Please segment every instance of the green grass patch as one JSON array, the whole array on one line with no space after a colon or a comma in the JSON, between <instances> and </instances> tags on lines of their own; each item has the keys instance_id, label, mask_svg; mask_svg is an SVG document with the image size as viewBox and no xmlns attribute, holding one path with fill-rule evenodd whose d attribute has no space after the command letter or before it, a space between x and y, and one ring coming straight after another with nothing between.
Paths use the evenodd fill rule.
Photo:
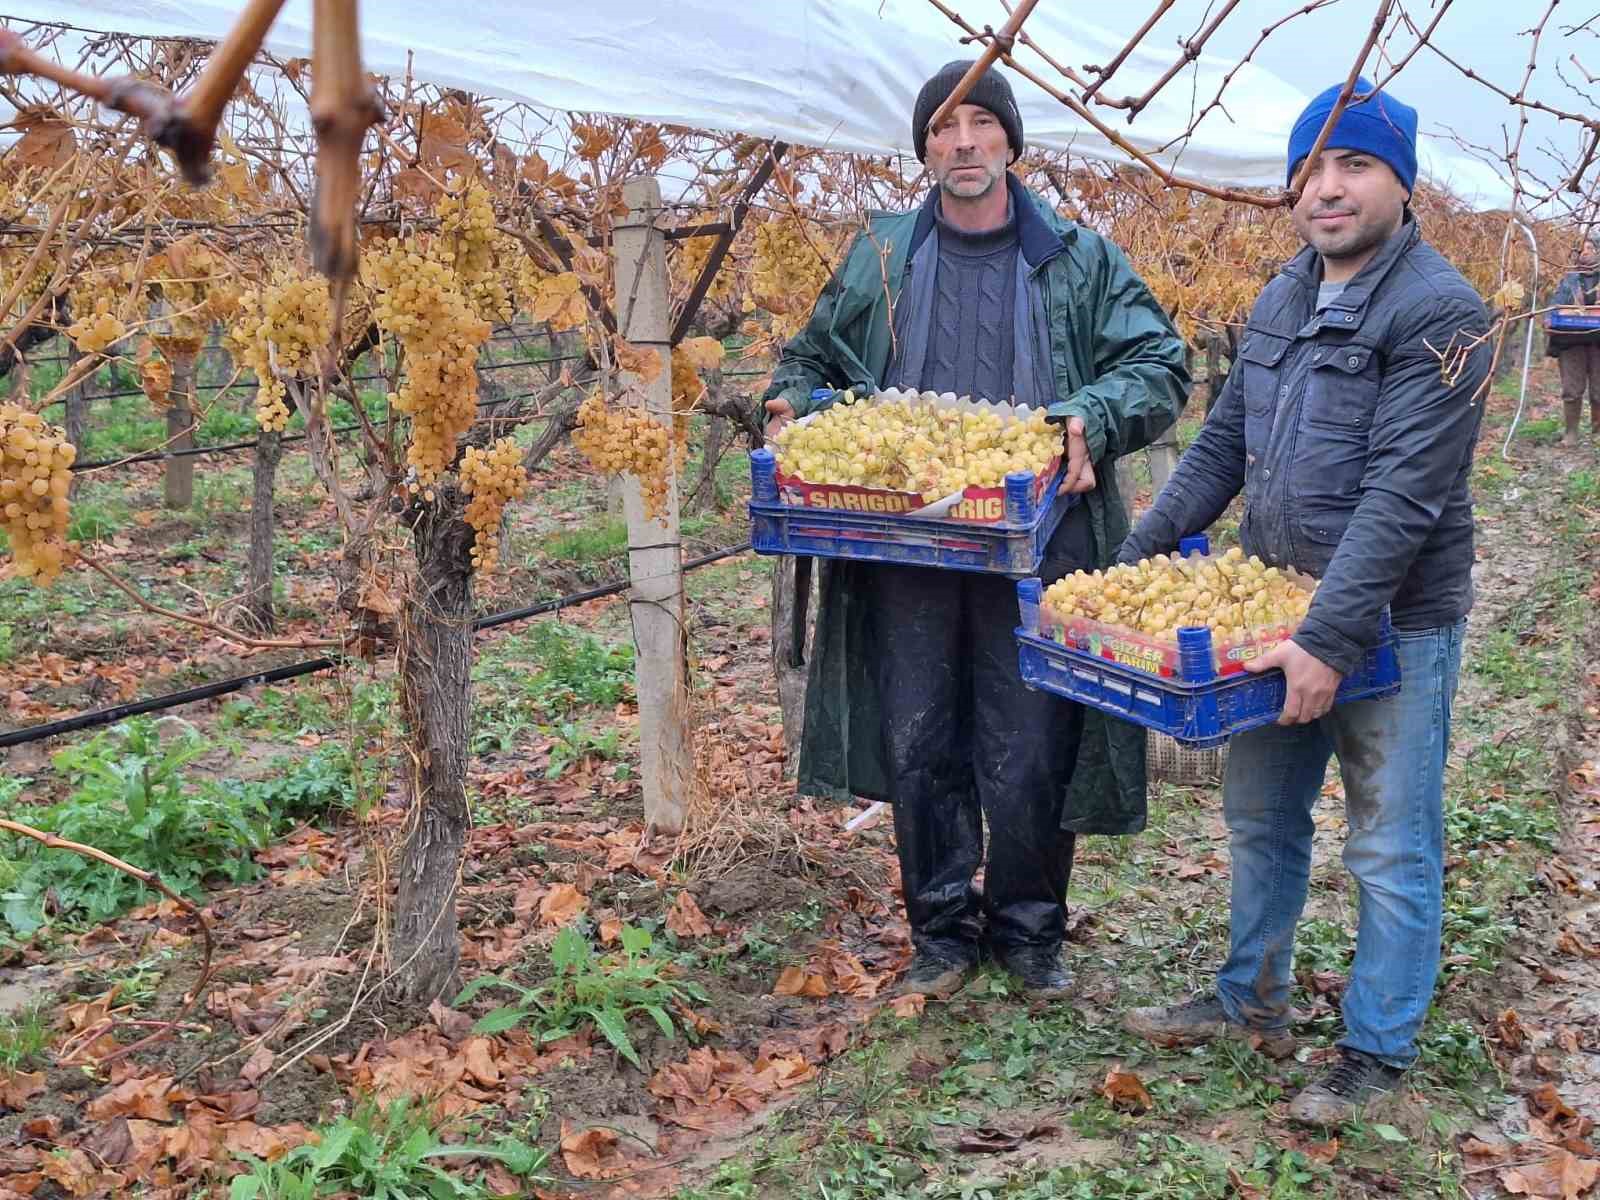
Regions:
<instances>
[{"instance_id":1,"label":"green grass patch","mask_svg":"<svg viewBox=\"0 0 1600 1200\"><path fill-rule=\"evenodd\" d=\"M127 526L131 518L127 503L116 494L89 494L73 501L68 526L68 536L71 540L92 543L109 538Z\"/></svg>"},{"instance_id":2,"label":"green grass patch","mask_svg":"<svg viewBox=\"0 0 1600 1200\"><path fill-rule=\"evenodd\" d=\"M24 1069L50 1045L54 1024L53 1006L42 1002L29 1005L14 1013L0 1015L0 1072L12 1072Z\"/></svg>"},{"instance_id":3,"label":"green grass patch","mask_svg":"<svg viewBox=\"0 0 1600 1200\"><path fill-rule=\"evenodd\" d=\"M628 534L626 522L616 519L610 519L552 535L543 540L543 553L551 560L584 563L590 563L606 560L626 552L628 545Z\"/></svg>"},{"instance_id":4,"label":"green grass patch","mask_svg":"<svg viewBox=\"0 0 1600 1200\"><path fill-rule=\"evenodd\" d=\"M531 1185L552 1182L543 1172L550 1155L518 1138L503 1136L489 1144L448 1139L425 1107L403 1098L384 1107L371 1100L363 1101L350 1116L316 1130L317 1139L271 1162L241 1154L249 1170L232 1177L228 1200L310 1200L337 1196L382 1197L398 1200L487 1200L495 1194L481 1179L470 1183L447 1169L448 1164L479 1160L498 1163Z\"/></svg>"},{"instance_id":5,"label":"green grass patch","mask_svg":"<svg viewBox=\"0 0 1600 1200\"><path fill-rule=\"evenodd\" d=\"M194 732L164 741L153 719L140 717L59 752L52 762L73 789L64 800L46 807L29 807L21 817L26 823L69 840L86 843L156 874L172 890L197 900L207 879L243 881L261 873L251 854L266 845L273 826L266 812L236 789L188 783L184 769L209 748ZM151 891L133 877L76 854L45 848L31 839L7 837L7 854L16 866L0 915L17 935L27 937L51 919L94 922L107 919L150 897Z\"/></svg>"}]
</instances>

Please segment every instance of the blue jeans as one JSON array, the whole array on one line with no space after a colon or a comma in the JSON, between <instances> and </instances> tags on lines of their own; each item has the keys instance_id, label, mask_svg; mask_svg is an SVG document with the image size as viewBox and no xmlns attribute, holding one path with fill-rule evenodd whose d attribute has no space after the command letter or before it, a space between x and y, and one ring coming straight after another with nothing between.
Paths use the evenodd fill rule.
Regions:
<instances>
[{"instance_id":1,"label":"blue jeans","mask_svg":"<svg viewBox=\"0 0 1600 1200\"><path fill-rule=\"evenodd\" d=\"M1397 634L1403 690L1395 697L1339 704L1317 722L1295 726L1268 726L1237 735L1230 744L1224 788L1224 815L1232 839L1231 953L1218 978L1219 998L1230 1019L1267 1030L1288 1025L1294 936L1307 894L1314 829L1312 815L1331 754L1337 754L1345 791L1348 831L1342 859L1359 884L1359 922L1354 965L1342 1006L1346 1035L1339 1045L1367 1053L1395 1067L1408 1067L1416 1057L1415 1039L1430 1004L1440 958L1443 876L1443 781L1465 624Z\"/></svg>"}]
</instances>

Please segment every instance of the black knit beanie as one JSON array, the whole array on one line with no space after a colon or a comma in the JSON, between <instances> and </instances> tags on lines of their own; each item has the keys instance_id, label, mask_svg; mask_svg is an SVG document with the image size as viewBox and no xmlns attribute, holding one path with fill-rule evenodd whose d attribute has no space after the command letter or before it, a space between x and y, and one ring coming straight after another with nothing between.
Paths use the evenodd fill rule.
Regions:
<instances>
[{"instance_id":1,"label":"black knit beanie","mask_svg":"<svg viewBox=\"0 0 1600 1200\"><path fill-rule=\"evenodd\" d=\"M1005 131L1014 157L1021 157L1024 143L1022 120L1009 82L997 71L991 67L975 82L964 101L985 108L995 114ZM929 122L939 107L950 95L975 60L955 60L945 65L922 86L917 98L912 121L913 143L918 159L924 162Z\"/></svg>"}]
</instances>

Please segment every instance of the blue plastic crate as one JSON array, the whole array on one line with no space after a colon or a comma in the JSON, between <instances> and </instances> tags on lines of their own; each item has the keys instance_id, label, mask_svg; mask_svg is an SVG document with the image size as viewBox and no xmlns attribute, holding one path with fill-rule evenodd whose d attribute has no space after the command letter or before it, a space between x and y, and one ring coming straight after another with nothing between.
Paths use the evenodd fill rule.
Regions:
<instances>
[{"instance_id":1,"label":"blue plastic crate","mask_svg":"<svg viewBox=\"0 0 1600 1200\"><path fill-rule=\"evenodd\" d=\"M1026 684L1070 699L1169 736L1182 745L1198 748L1219 747L1235 733L1275 722L1282 711L1287 686L1281 671L1216 678L1209 628L1179 629L1182 679L1164 678L1063 645L1040 634L1041 581L1032 577L1017 583L1022 625L1017 629L1021 677ZM1397 695L1401 682L1393 630L1384 614L1378 645L1367 651L1360 665L1339 687L1334 703Z\"/></svg>"},{"instance_id":2,"label":"blue plastic crate","mask_svg":"<svg viewBox=\"0 0 1600 1200\"><path fill-rule=\"evenodd\" d=\"M1591 310L1580 312L1565 312L1554 310L1547 314L1547 328L1554 332L1572 332L1587 333L1600 332L1600 311Z\"/></svg>"},{"instance_id":3,"label":"blue plastic crate","mask_svg":"<svg viewBox=\"0 0 1600 1200\"><path fill-rule=\"evenodd\" d=\"M779 502L774 453L764 448L751 454L752 500L749 506L752 548L759 554L811 556L1022 576L1037 572L1048 542L1064 515L1080 498L1074 494L1056 493L1049 503L1034 504L1033 474L1016 472L1006 477L1006 519L993 525L935 518L885 515L787 505ZM1054 482L1044 492L1050 497Z\"/></svg>"}]
</instances>

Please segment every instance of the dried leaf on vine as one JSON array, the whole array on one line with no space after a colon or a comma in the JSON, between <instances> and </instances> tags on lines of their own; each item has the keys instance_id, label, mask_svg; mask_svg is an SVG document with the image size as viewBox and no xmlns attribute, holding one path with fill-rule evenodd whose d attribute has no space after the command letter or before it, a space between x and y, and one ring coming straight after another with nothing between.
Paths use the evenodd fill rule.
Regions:
<instances>
[{"instance_id":1,"label":"dried leaf on vine","mask_svg":"<svg viewBox=\"0 0 1600 1200\"><path fill-rule=\"evenodd\" d=\"M618 335L613 340L613 346L620 369L636 374L642 383L647 384L652 382L660 375L662 367L662 357L656 349L636 347Z\"/></svg>"},{"instance_id":2,"label":"dried leaf on vine","mask_svg":"<svg viewBox=\"0 0 1600 1200\"><path fill-rule=\"evenodd\" d=\"M547 277L539 282L530 307L530 317L536 322L547 322L553 333L577 328L583 324L587 311L578 276L570 271L561 274Z\"/></svg>"},{"instance_id":3,"label":"dried leaf on vine","mask_svg":"<svg viewBox=\"0 0 1600 1200\"><path fill-rule=\"evenodd\" d=\"M726 353L721 341L713 337L703 336L684 339L676 348L674 353L683 355L696 370L712 370L721 365Z\"/></svg>"}]
</instances>

